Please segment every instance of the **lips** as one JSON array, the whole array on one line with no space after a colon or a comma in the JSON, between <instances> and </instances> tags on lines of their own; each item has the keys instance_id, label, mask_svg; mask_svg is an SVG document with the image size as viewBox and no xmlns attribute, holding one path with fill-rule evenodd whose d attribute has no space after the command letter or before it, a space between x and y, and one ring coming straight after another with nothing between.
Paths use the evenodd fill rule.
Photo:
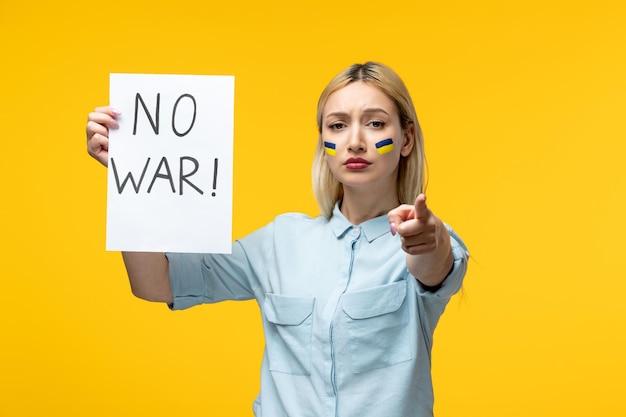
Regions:
<instances>
[{"instance_id":1,"label":"lips","mask_svg":"<svg viewBox=\"0 0 626 417\"><path fill-rule=\"evenodd\" d=\"M372 163L362 158L350 158L343 164L349 169L363 169L367 167Z\"/></svg>"}]
</instances>

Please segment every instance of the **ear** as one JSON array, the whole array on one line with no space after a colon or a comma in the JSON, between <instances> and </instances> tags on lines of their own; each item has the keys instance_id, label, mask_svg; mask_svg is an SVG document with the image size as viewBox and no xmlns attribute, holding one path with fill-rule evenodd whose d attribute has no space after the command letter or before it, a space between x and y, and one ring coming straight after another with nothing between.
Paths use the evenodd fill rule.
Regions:
<instances>
[{"instance_id":1,"label":"ear","mask_svg":"<svg viewBox=\"0 0 626 417\"><path fill-rule=\"evenodd\" d=\"M413 123L410 124L404 132L402 147L400 152L402 156L407 157L411 152L415 144L415 127Z\"/></svg>"}]
</instances>

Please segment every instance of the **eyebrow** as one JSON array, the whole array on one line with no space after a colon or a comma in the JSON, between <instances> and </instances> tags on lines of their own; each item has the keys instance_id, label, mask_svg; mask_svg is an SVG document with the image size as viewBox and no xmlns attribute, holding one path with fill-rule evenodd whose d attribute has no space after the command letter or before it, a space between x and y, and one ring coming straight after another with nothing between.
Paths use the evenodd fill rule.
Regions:
<instances>
[{"instance_id":1,"label":"eyebrow","mask_svg":"<svg viewBox=\"0 0 626 417\"><path fill-rule=\"evenodd\" d=\"M364 114L381 113L383 113L387 115L390 115L387 111L382 108L368 108L363 111ZM334 112L330 113L325 116L325 119L331 117L344 117L349 115L348 113L340 111L336 112Z\"/></svg>"}]
</instances>

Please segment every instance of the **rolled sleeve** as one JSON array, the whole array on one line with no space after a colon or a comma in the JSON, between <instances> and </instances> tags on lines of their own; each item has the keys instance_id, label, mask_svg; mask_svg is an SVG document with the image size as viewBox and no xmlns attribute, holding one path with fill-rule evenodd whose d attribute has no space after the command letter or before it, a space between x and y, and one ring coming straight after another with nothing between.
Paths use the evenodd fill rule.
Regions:
<instances>
[{"instance_id":1,"label":"rolled sleeve","mask_svg":"<svg viewBox=\"0 0 626 417\"><path fill-rule=\"evenodd\" d=\"M185 309L199 304L212 303L228 300L246 300L254 298L255 281L257 276L245 251L240 241L233 243L232 254L208 254L168 253L170 283L174 302L169 307L174 310Z\"/></svg>"},{"instance_id":2,"label":"rolled sleeve","mask_svg":"<svg viewBox=\"0 0 626 417\"><path fill-rule=\"evenodd\" d=\"M451 244L451 248L453 256L453 267L442 283L436 291L430 291L418 285L418 291L419 295L427 297L434 297L444 299L448 299L460 290L467 270L467 261L469 257L469 253L467 248L456 232L450 227L446 225L450 234Z\"/></svg>"},{"instance_id":3,"label":"rolled sleeve","mask_svg":"<svg viewBox=\"0 0 626 417\"><path fill-rule=\"evenodd\" d=\"M204 291L205 285L202 272L202 254L176 253L166 253L165 255L169 262L169 271L170 281L173 297L173 303L168 306L173 310L182 310L204 302Z\"/></svg>"}]
</instances>

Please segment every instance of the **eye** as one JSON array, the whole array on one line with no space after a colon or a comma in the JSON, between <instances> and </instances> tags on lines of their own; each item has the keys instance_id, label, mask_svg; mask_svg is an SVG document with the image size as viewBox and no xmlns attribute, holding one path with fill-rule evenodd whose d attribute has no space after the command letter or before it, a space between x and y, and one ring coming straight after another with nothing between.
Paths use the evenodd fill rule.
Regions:
<instances>
[{"instance_id":1,"label":"eye","mask_svg":"<svg viewBox=\"0 0 626 417\"><path fill-rule=\"evenodd\" d=\"M367 124L374 128L381 128L385 126L385 122L378 120L375 120L371 121Z\"/></svg>"},{"instance_id":2,"label":"eye","mask_svg":"<svg viewBox=\"0 0 626 417\"><path fill-rule=\"evenodd\" d=\"M341 122L337 122L330 124L328 127L332 130L339 130L345 127L345 124Z\"/></svg>"}]
</instances>

